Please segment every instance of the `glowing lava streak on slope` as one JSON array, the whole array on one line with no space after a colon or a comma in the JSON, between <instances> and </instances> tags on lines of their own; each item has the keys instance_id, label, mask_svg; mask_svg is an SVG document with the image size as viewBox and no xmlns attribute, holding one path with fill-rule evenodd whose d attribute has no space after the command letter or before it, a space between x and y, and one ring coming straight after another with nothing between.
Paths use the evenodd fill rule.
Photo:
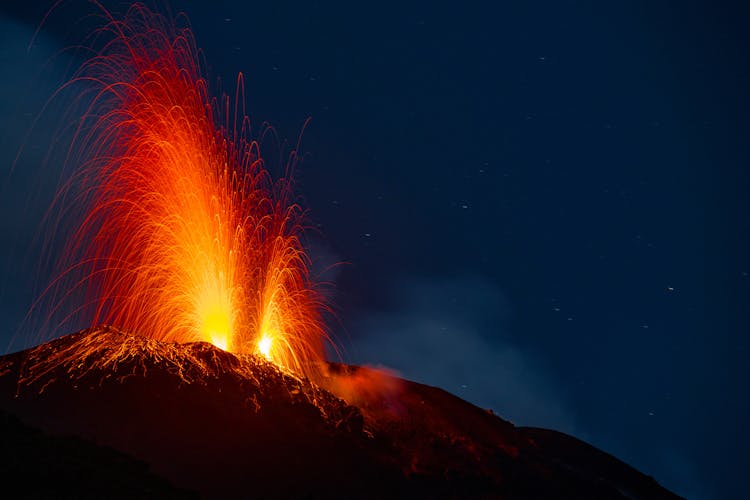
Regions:
<instances>
[{"instance_id":1,"label":"glowing lava streak on slope","mask_svg":"<svg viewBox=\"0 0 750 500\"><path fill-rule=\"evenodd\" d=\"M63 210L68 206L84 207L82 221L76 227L65 253L63 270L45 294L53 296L56 309L67 310L63 304L78 299L75 315L94 325L104 323L164 341L186 342L203 340L229 351L258 354L298 374L312 375L322 357L326 337L321 318L322 303L308 275L309 262L301 242L304 213L295 201L291 176L297 153L291 153L285 178L273 181L265 167L258 143L250 139L250 121L244 114L244 94L241 74L233 106L228 97L212 99L200 69L198 53L190 29L176 27L141 4L133 6L121 21L103 10L106 22L95 36L94 56L85 62L70 84L84 84L87 89L80 98L88 107L76 130L68 161L75 161L75 171L54 202Z\"/></svg>"}]
</instances>

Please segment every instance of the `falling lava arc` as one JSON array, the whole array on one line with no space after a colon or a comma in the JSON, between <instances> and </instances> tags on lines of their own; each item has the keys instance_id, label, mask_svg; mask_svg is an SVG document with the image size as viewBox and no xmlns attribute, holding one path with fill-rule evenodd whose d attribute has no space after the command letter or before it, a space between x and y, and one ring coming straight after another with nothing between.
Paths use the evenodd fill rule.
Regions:
<instances>
[{"instance_id":1,"label":"falling lava arc","mask_svg":"<svg viewBox=\"0 0 750 500\"><path fill-rule=\"evenodd\" d=\"M206 341L230 352L259 354L297 375L315 376L329 339L321 319L325 306L311 278L302 240L306 213L295 200L292 175L297 152L291 151L284 178L273 180L264 163L258 142L251 139L249 118L244 114L243 80L240 73L234 102L227 96L213 99L201 70L199 53L189 27L180 27L141 4L135 4L120 20L100 6L104 22L92 38L93 55L82 65L67 87L82 86L77 102L85 102L85 112L77 124L65 162L73 171L55 197L50 214L82 213L71 230L56 276L42 295L41 303L51 304L47 327L57 332L75 321L89 325L112 324L122 329L168 342ZM64 227L70 220L49 218L55 228Z\"/></svg>"}]
</instances>

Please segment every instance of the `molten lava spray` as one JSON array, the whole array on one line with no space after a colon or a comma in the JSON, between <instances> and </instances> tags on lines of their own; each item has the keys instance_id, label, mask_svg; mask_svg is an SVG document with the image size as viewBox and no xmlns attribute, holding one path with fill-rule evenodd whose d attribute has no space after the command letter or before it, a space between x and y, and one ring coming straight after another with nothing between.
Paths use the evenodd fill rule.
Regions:
<instances>
[{"instance_id":1,"label":"molten lava spray","mask_svg":"<svg viewBox=\"0 0 750 500\"><path fill-rule=\"evenodd\" d=\"M95 91L80 99L88 105L76 129L67 159L78 167L59 193L53 208L84 207L82 218L76 226L63 256L62 271L46 293L53 296L57 309L75 299L80 304L66 319L83 317L90 325L109 324L163 341L178 342L206 341L231 352L258 354L299 375L314 375L327 339L321 317L323 304L310 279L308 260L301 241L305 213L294 199L292 171L297 155L292 151L284 178L273 180L264 164L258 142L251 140L249 119L244 115L241 74L233 105L228 97L212 98L200 67L198 53L190 29L180 28L138 4L119 20L103 10L106 22L93 39L95 54L80 68L73 81Z\"/></svg>"}]
</instances>

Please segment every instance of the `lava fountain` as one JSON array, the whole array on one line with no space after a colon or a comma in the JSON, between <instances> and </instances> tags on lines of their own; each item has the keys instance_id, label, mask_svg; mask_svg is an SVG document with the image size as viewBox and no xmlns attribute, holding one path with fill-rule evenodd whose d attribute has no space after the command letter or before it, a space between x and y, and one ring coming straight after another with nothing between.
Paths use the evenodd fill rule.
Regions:
<instances>
[{"instance_id":1,"label":"lava fountain","mask_svg":"<svg viewBox=\"0 0 750 500\"><path fill-rule=\"evenodd\" d=\"M42 296L51 297L55 313L66 312L55 324L57 330L74 318L92 325L110 324L127 331L169 342L206 341L234 353L255 353L298 375L313 375L323 357L327 337L321 316L325 306L311 279L308 258L302 245L306 214L296 200L292 181L297 152L290 153L284 177L273 180L262 158L259 142L251 137L250 122L244 111L243 78L238 76L236 97L211 97L192 32L137 3L120 19L101 8L105 20L92 38L91 55L67 85L84 85L87 90L78 98L86 107L75 127L65 160L74 169L56 196L50 214L69 224L68 213L78 213L60 261L60 271Z\"/></svg>"}]
</instances>

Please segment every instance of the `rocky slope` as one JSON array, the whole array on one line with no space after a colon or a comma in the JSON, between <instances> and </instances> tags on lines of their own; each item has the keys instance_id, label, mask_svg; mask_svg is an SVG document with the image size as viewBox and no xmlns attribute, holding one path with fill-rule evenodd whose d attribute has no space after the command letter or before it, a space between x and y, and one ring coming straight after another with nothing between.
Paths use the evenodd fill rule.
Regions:
<instances>
[{"instance_id":1,"label":"rocky slope","mask_svg":"<svg viewBox=\"0 0 750 500\"><path fill-rule=\"evenodd\" d=\"M146 465L163 483L145 472L135 482L157 481L155 488L175 487L174 496L184 495L187 489L203 497L262 498L293 497L382 498L386 496L516 498L676 498L653 480L609 455L564 434L538 429L519 428L442 390L403 380L377 370L331 364L325 377L315 383L292 376L257 356L236 356L205 343L167 344L101 327L72 334L30 350L0 357L0 409L51 436L70 436L110 447ZM68 485L71 494L82 494L112 471L105 459ZM108 496L150 496L148 487L139 494L128 495L115 480ZM6 462L19 452L11 443L3 457ZM24 447L48 446L41 441Z\"/></svg>"}]
</instances>

